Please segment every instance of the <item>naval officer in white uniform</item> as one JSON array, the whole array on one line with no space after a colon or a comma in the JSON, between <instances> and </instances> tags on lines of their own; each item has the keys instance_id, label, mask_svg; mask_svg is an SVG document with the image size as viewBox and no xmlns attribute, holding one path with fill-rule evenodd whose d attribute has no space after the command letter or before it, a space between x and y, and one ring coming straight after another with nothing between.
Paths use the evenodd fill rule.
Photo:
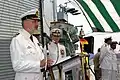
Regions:
<instances>
[{"instance_id":1,"label":"naval officer in white uniform","mask_svg":"<svg viewBox=\"0 0 120 80\"><path fill-rule=\"evenodd\" d=\"M66 57L66 51L65 46L59 43L59 42L61 35L61 30L57 28L55 28L51 30L50 36L52 40L53 41L49 42L48 47L50 58L54 61L53 64L54 65L55 64L61 59L65 57Z\"/></svg>"},{"instance_id":2,"label":"naval officer in white uniform","mask_svg":"<svg viewBox=\"0 0 120 80\"><path fill-rule=\"evenodd\" d=\"M100 61L99 61L100 63L100 67L102 71L102 80L117 80L117 76L116 78L117 74L116 76L117 66L117 60L114 49L116 48L116 44L118 43L112 42L112 41L111 37L108 38L107 39L106 37L105 42L102 46L100 50Z\"/></svg>"},{"instance_id":3,"label":"naval officer in white uniform","mask_svg":"<svg viewBox=\"0 0 120 80\"><path fill-rule=\"evenodd\" d=\"M51 30L50 35L52 42L51 40L48 44L48 48L50 60L51 58L53 62L52 66L53 65L54 65L62 59L62 58L66 57L66 51L65 46L59 43L59 41L61 37L61 30L57 28L55 28ZM55 70L53 71L55 76L55 80L59 80L59 75L58 77L59 73L58 75L58 70ZM62 76L63 74L62 79L63 80L65 80L65 75L63 72Z\"/></svg>"},{"instance_id":4,"label":"naval officer in white uniform","mask_svg":"<svg viewBox=\"0 0 120 80\"><path fill-rule=\"evenodd\" d=\"M37 38L33 36L34 30L35 32L38 28L38 23L40 19L38 17L38 9L33 9L21 15L21 17L23 29L19 31L18 35L14 36L11 42L10 49L12 65L14 70L16 74L15 75L15 80L43 80L42 75L40 70L42 66L43 67L44 67L46 63L46 60L44 59L44 55L42 51L42 47L41 47L39 42L38 42ZM52 61L51 60L47 60L48 64L51 64Z\"/></svg>"}]
</instances>

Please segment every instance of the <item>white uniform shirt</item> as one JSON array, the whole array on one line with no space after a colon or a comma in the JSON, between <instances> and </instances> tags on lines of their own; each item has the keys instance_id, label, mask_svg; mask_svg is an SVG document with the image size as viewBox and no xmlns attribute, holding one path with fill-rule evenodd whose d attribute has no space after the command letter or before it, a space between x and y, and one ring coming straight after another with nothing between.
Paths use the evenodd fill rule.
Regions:
<instances>
[{"instance_id":1,"label":"white uniform shirt","mask_svg":"<svg viewBox=\"0 0 120 80\"><path fill-rule=\"evenodd\" d=\"M104 44L101 48L100 53L100 68L110 70L117 70L117 59L114 51L110 48L109 48L108 44Z\"/></svg>"},{"instance_id":2,"label":"white uniform shirt","mask_svg":"<svg viewBox=\"0 0 120 80\"><path fill-rule=\"evenodd\" d=\"M19 32L20 34L13 38L11 42L10 48L11 58L13 68L16 73L15 78L15 80L42 80L42 77L40 69L40 61L44 59L44 55L42 51L42 47L41 49L38 41L36 37L32 36L33 38L33 43L30 39L30 35L27 31L23 30L22 30Z\"/></svg>"},{"instance_id":3,"label":"white uniform shirt","mask_svg":"<svg viewBox=\"0 0 120 80\"><path fill-rule=\"evenodd\" d=\"M66 57L66 53L65 46L60 44L61 43L57 43L57 44L53 41L52 41L48 44L49 58L53 60L53 64L51 65L54 65L58 62L63 58ZM53 71L55 76L54 75L55 79L55 80L59 80L59 76L57 75L59 75L59 71L57 70L55 70ZM62 80L65 80L65 74L66 73L62 72ZM45 49L45 54L46 52L46 47Z\"/></svg>"},{"instance_id":4,"label":"white uniform shirt","mask_svg":"<svg viewBox=\"0 0 120 80\"><path fill-rule=\"evenodd\" d=\"M48 46L48 47L50 58L54 61L53 65L57 63L58 61L64 57L66 57L66 51L64 46L59 43L55 44L57 43L53 43L55 42L53 41L49 43Z\"/></svg>"},{"instance_id":5,"label":"white uniform shirt","mask_svg":"<svg viewBox=\"0 0 120 80\"><path fill-rule=\"evenodd\" d=\"M111 56L112 57L110 62L111 64L112 70L117 70L117 59L115 51L111 48L110 48L109 52Z\"/></svg>"}]
</instances>

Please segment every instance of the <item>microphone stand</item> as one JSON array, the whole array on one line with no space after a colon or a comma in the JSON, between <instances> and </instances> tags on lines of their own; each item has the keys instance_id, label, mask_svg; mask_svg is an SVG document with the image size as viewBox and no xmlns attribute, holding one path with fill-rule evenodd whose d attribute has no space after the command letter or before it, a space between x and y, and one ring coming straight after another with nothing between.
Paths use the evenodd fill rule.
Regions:
<instances>
[{"instance_id":1,"label":"microphone stand","mask_svg":"<svg viewBox=\"0 0 120 80\"><path fill-rule=\"evenodd\" d=\"M44 48L44 40L43 31L44 33L43 26L43 9L42 11L43 7L43 1L45 0L39 0L39 8L40 14L39 12L40 20L41 30L40 28L41 32L40 30L41 34L41 38L42 48ZM43 76L45 79L43 80L47 80L46 75L46 70L43 71ZM47 64L47 63L46 61L46 63L45 68ZM47 61L47 57L46 60Z\"/></svg>"},{"instance_id":2,"label":"microphone stand","mask_svg":"<svg viewBox=\"0 0 120 80\"><path fill-rule=\"evenodd\" d=\"M44 80L47 80L46 74L47 70L47 66L48 68L47 64L48 62L47 61L49 53L48 48L47 41L47 37L46 40L46 46L47 54L45 58L46 60L45 69L43 73L44 73Z\"/></svg>"},{"instance_id":3,"label":"microphone stand","mask_svg":"<svg viewBox=\"0 0 120 80\"><path fill-rule=\"evenodd\" d=\"M46 60L45 71L44 72L45 80L47 79L46 76L47 69L49 71L48 76L49 79L50 77L50 80L55 80L54 74L51 66L49 68L47 65L47 60L49 57L49 53L47 40L49 39L49 41L53 41L52 40L46 33L43 33L43 36L46 37L46 52L47 50Z\"/></svg>"},{"instance_id":4,"label":"microphone stand","mask_svg":"<svg viewBox=\"0 0 120 80\"><path fill-rule=\"evenodd\" d=\"M44 49L44 40L43 31L44 33L43 26L43 9L42 11L43 7L43 0L39 0L39 7L40 15L39 13L40 19L41 30L40 28L41 32L40 30L41 34L41 38L42 46Z\"/></svg>"},{"instance_id":5,"label":"microphone stand","mask_svg":"<svg viewBox=\"0 0 120 80\"><path fill-rule=\"evenodd\" d=\"M43 37L45 37L45 41L46 51L47 52L45 56L45 58L46 62L45 67L43 72L44 80L47 80L46 74L48 66L47 63L48 63L47 60L49 57L49 53L48 48L47 39L50 39L48 35L45 33L43 33Z\"/></svg>"}]
</instances>

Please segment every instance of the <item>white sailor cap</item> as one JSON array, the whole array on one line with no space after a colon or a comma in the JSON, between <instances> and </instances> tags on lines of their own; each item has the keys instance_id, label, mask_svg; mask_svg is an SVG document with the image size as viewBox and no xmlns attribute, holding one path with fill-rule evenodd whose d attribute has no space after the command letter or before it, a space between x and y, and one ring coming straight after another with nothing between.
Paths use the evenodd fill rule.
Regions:
<instances>
[{"instance_id":1,"label":"white sailor cap","mask_svg":"<svg viewBox=\"0 0 120 80\"><path fill-rule=\"evenodd\" d=\"M57 28L55 28L51 30L51 35L53 36L60 37L61 35L61 30Z\"/></svg>"},{"instance_id":2,"label":"white sailor cap","mask_svg":"<svg viewBox=\"0 0 120 80\"><path fill-rule=\"evenodd\" d=\"M20 16L21 20L32 19L32 18L39 19L41 18L38 18L39 14L39 13L38 9L33 9L24 13Z\"/></svg>"}]
</instances>

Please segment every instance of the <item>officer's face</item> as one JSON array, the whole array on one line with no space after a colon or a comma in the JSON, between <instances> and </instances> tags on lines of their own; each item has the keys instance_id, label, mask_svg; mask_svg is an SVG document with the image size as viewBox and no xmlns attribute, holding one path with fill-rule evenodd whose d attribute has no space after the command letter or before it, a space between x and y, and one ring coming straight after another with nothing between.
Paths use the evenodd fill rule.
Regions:
<instances>
[{"instance_id":1,"label":"officer's face","mask_svg":"<svg viewBox=\"0 0 120 80\"><path fill-rule=\"evenodd\" d=\"M52 40L53 40L58 43L60 39L60 36L52 36Z\"/></svg>"},{"instance_id":2,"label":"officer's face","mask_svg":"<svg viewBox=\"0 0 120 80\"><path fill-rule=\"evenodd\" d=\"M111 44L112 42L112 40L108 40L108 44Z\"/></svg>"},{"instance_id":3,"label":"officer's face","mask_svg":"<svg viewBox=\"0 0 120 80\"><path fill-rule=\"evenodd\" d=\"M111 47L112 49L116 49L116 44L112 44Z\"/></svg>"},{"instance_id":4,"label":"officer's face","mask_svg":"<svg viewBox=\"0 0 120 80\"><path fill-rule=\"evenodd\" d=\"M39 23L38 19L32 18L33 19L28 19L24 20L24 28L31 34L33 34L36 29L37 31L38 27L38 21Z\"/></svg>"}]
</instances>

